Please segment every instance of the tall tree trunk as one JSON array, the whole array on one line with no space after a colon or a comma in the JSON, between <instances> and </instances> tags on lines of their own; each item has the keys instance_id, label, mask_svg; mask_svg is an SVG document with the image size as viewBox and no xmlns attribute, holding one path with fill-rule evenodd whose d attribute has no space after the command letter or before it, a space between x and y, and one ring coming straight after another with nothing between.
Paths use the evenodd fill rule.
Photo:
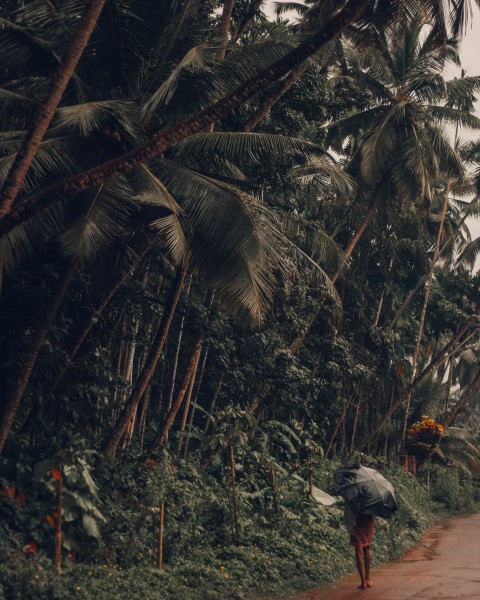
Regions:
<instances>
[{"instance_id":1,"label":"tall tree trunk","mask_svg":"<svg viewBox=\"0 0 480 600\"><path fill-rule=\"evenodd\" d=\"M218 395L223 384L223 375L215 389L209 408L208 413L210 415L212 414L215 407ZM210 419L207 415L206 420L204 427L204 432L207 433L211 421Z\"/></svg>"},{"instance_id":2,"label":"tall tree trunk","mask_svg":"<svg viewBox=\"0 0 480 600\"><path fill-rule=\"evenodd\" d=\"M336 437L340 426L345 420L348 408L349 407L353 397L353 394L345 401L343 410L341 414L338 418L333 433L325 451L324 460L327 460L328 456L329 455Z\"/></svg>"},{"instance_id":3,"label":"tall tree trunk","mask_svg":"<svg viewBox=\"0 0 480 600\"><path fill-rule=\"evenodd\" d=\"M452 409L446 418L444 423L445 427L453 426L456 419L460 410L464 408L472 398L480 387L480 371L473 381Z\"/></svg>"},{"instance_id":4,"label":"tall tree trunk","mask_svg":"<svg viewBox=\"0 0 480 600\"><path fill-rule=\"evenodd\" d=\"M351 441L349 451L350 455L352 455L354 451L356 434L360 411L361 404L362 402L360 398L359 397L357 404L354 420Z\"/></svg>"},{"instance_id":5,"label":"tall tree trunk","mask_svg":"<svg viewBox=\"0 0 480 600\"><path fill-rule=\"evenodd\" d=\"M428 277L428 273L421 277L415 286L408 295L387 327L387 331L392 330L398 320L406 309L410 304L414 296L423 285ZM434 267L435 264L445 253L451 245L456 235L460 230L464 223L468 215L465 215L444 244L438 254L437 259L433 264Z\"/></svg>"},{"instance_id":6,"label":"tall tree trunk","mask_svg":"<svg viewBox=\"0 0 480 600\"><path fill-rule=\"evenodd\" d=\"M406 389L397 401L393 403L389 409L382 417L375 428L365 437L355 451L360 452L372 441L376 438L384 424L388 421L398 408L406 402L407 398L422 380L448 358L449 353L455 348L461 338L468 329L471 323L467 322L455 335L440 351L432 360Z\"/></svg>"},{"instance_id":7,"label":"tall tree trunk","mask_svg":"<svg viewBox=\"0 0 480 600\"><path fill-rule=\"evenodd\" d=\"M30 195L21 205L0 221L0 235L6 233L27 219L37 211L65 198L66 195L74 194L134 169L142 163L162 154L169 148L189 136L202 130L212 122L223 118L252 97L259 91L287 73L316 52L345 29L364 11L370 0L348 0L344 8L333 16L326 24L281 59L208 108L152 136L152 138L125 154L91 169L47 187L35 194Z\"/></svg>"},{"instance_id":8,"label":"tall tree trunk","mask_svg":"<svg viewBox=\"0 0 480 600\"><path fill-rule=\"evenodd\" d=\"M183 453L183 458L186 459L195 415L196 413L196 405L200 391L203 379L205 368L206 363L208 355L208 346L206 346L205 349L197 385L195 393L193 398L188 427L188 432L186 437L184 450Z\"/></svg>"},{"instance_id":9,"label":"tall tree trunk","mask_svg":"<svg viewBox=\"0 0 480 600\"><path fill-rule=\"evenodd\" d=\"M295 84L301 77L307 69L309 65L309 61L307 60L294 68L288 75L281 86L275 90L266 98L257 111L245 124L242 129L246 132L251 132L267 115L273 107Z\"/></svg>"},{"instance_id":10,"label":"tall tree trunk","mask_svg":"<svg viewBox=\"0 0 480 600\"><path fill-rule=\"evenodd\" d=\"M181 318L178 337L177 344L172 371L171 385L170 388L167 407L167 411L170 410L172 404L175 387L175 383L181 346L182 339L185 320L185 314ZM192 277L190 276L186 292L186 296L188 297L191 287Z\"/></svg>"},{"instance_id":11,"label":"tall tree trunk","mask_svg":"<svg viewBox=\"0 0 480 600\"><path fill-rule=\"evenodd\" d=\"M180 429L180 433L184 432L186 427L188 415L194 386L200 357L200 351L197 355L196 360L193 366L193 370L191 375L187 393L185 401L181 424ZM180 454L182 446L183 439L181 435L178 440L177 449L177 453Z\"/></svg>"},{"instance_id":12,"label":"tall tree trunk","mask_svg":"<svg viewBox=\"0 0 480 600\"><path fill-rule=\"evenodd\" d=\"M245 32L254 18L256 13L261 7L264 0L256 0L252 5L248 13L245 17L240 23L233 37L234 44L236 43Z\"/></svg>"},{"instance_id":13,"label":"tall tree trunk","mask_svg":"<svg viewBox=\"0 0 480 600\"><path fill-rule=\"evenodd\" d=\"M444 415L446 419L448 412L448 406L450 398L451 388L455 363L455 358L453 355L450 357L449 370L448 377L446 387L446 391L444 407Z\"/></svg>"},{"instance_id":14,"label":"tall tree trunk","mask_svg":"<svg viewBox=\"0 0 480 600\"><path fill-rule=\"evenodd\" d=\"M443 203L440 223L437 235L433 258L430 268L426 285L425 294L417 336L415 351L413 356L412 365L412 375L410 384L414 381L417 374L418 366L418 360L423 333L426 313L430 296L431 287L433 279L435 264L438 258L446 214L448 206L451 182L448 180ZM406 437L411 399L411 391L407 396L405 404L405 410L400 445L401 449L405 448Z\"/></svg>"},{"instance_id":15,"label":"tall tree trunk","mask_svg":"<svg viewBox=\"0 0 480 600\"><path fill-rule=\"evenodd\" d=\"M149 450L149 454L155 454L164 442L166 438L184 399L188 387L199 358L203 343L203 339L201 337L196 343L191 358L175 401L172 405L159 432L153 441Z\"/></svg>"},{"instance_id":16,"label":"tall tree trunk","mask_svg":"<svg viewBox=\"0 0 480 600\"><path fill-rule=\"evenodd\" d=\"M128 400L125 405L116 423L104 445L103 450L105 457L109 457L113 456L120 441L146 389L152 378L166 341L177 305L182 291L186 271L186 267L179 267L175 276L169 296L166 303L158 331L156 335L144 366Z\"/></svg>"},{"instance_id":17,"label":"tall tree trunk","mask_svg":"<svg viewBox=\"0 0 480 600\"><path fill-rule=\"evenodd\" d=\"M381 200L381 195L376 193L359 228L352 237L345 251L345 262L349 259L355 247L368 226L372 220L375 212ZM316 319L320 315L320 308L318 311L310 316L307 321L306 327L303 333L295 339L290 346L290 351L294 356L303 344L307 335ZM333 276L331 280L333 285L336 282L342 271L340 268Z\"/></svg>"},{"instance_id":18,"label":"tall tree trunk","mask_svg":"<svg viewBox=\"0 0 480 600\"><path fill-rule=\"evenodd\" d=\"M59 281L55 292L49 303L35 332L21 364L16 385L7 399L5 405L2 417L0 421L0 456L3 451L8 436L10 432L20 404L28 384L38 357L59 308L77 268L77 258L71 258Z\"/></svg>"},{"instance_id":19,"label":"tall tree trunk","mask_svg":"<svg viewBox=\"0 0 480 600\"><path fill-rule=\"evenodd\" d=\"M223 60L226 54L226 50L230 28L231 19L233 7L235 0L225 0L224 2L222 14L220 22L220 30L219 35L221 42L221 46L218 51L216 56L217 60Z\"/></svg>"},{"instance_id":20,"label":"tall tree trunk","mask_svg":"<svg viewBox=\"0 0 480 600\"><path fill-rule=\"evenodd\" d=\"M235 0L225 0L223 4L223 9L221 18L220 23L220 29L219 33L220 41L220 47L217 52L216 57L217 61L221 61L225 58L230 26L231 18L233 7ZM209 131L212 132L214 131L215 123L212 121L209 126Z\"/></svg>"},{"instance_id":21,"label":"tall tree trunk","mask_svg":"<svg viewBox=\"0 0 480 600\"><path fill-rule=\"evenodd\" d=\"M77 28L67 49L59 64L51 83L48 95L40 105L34 118L32 125L27 134L8 174L3 187L0 202L0 219L9 213L36 153L38 146L42 140L65 90L74 72L78 62L87 44L105 3L105 0L90 0L86 6Z\"/></svg>"}]
</instances>

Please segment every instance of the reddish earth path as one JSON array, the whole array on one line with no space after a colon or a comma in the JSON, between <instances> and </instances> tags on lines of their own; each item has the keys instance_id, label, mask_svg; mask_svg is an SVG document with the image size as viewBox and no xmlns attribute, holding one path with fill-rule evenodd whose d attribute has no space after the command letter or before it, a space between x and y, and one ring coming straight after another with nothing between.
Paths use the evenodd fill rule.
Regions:
<instances>
[{"instance_id":1,"label":"reddish earth path","mask_svg":"<svg viewBox=\"0 0 480 600\"><path fill-rule=\"evenodd\" d=\"M443 599L448 600L480 600L480 514L448 519L425 534L418 547L412 550L400 561L373 568L371 575L374 587L364 590L358 589L358 576L350 576L328 587L306 592L295 597L295 600L404 600L412 599L425 600Z\"/></svg>"}]
</instances>

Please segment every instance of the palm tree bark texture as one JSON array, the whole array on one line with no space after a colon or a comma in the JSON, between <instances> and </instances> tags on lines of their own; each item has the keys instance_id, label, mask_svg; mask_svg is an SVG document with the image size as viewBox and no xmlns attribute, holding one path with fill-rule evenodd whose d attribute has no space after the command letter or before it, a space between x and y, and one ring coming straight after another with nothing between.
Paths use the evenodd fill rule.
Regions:
<instances>
[{"instance_id":1,"label":"palm tree bark texture","mask_svg":"<svg viewBox=\"0 0 480 600\"><path fill-rule=\"evenodd\" d=\"M83 13L78 26L53 78L48 95L39 107L37 113L18 153L3 186L0 202L0 220L9 213L16 198L37 150L38 146L42 140L50 124L52 118L64 92L72 76L97 22L106 0L90 0Z\"/></svg>"},{"instance_id":2,"label":"palm tree bark texture","mask_svg":"<svg viewBox=\"0 0 480 600\"><path fill-rule=\"evenodd\" d=\"M0 220L0 235L7 233L41 209L51 205L69 195L76 194L81 191L132 170L144 162L161 155L168 149L187 137L204 129L212 122L223 118L252 97L259 91L293 69L308 58L341 32L365 10L371 0L349 0L343 9L334 15L326 25L320 29L281 59L208 108L152 136L152 138L130 151L116 158L84 172L47 187L41 191L24 198L23 203Z\"/></svg>"}]
</instances>

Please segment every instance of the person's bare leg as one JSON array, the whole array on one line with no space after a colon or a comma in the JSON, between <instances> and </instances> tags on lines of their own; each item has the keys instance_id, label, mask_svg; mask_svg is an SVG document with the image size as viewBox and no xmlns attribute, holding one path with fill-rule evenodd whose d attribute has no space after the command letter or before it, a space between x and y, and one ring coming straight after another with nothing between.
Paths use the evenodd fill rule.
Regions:
<instances>
[{"instance_id":1,"label":"person's bare leg","mask_svg":"<svg viewBox=\"0 0 480 600\"><path fill-rule=\"evenodd\" d=\"M370 551L370 547L368 546L363 548L364 559L365 567L365 579L366 587L372 587L373 583L370 578L371 555Z\"/></svg>"},{"instance_id":2,"label":"person's bare leg","mask_svg":"<svg viewBox=\"0 0 480 600\"><path fill-rule=\"evenodd\" d=\"M362 547L358 546L355 546L355 556L357 569L361 579L361 585L358 587L361 589L365 589L367 588L367 584L366 579L364 575L363 564Z\"/></svg>"}]
</instances>

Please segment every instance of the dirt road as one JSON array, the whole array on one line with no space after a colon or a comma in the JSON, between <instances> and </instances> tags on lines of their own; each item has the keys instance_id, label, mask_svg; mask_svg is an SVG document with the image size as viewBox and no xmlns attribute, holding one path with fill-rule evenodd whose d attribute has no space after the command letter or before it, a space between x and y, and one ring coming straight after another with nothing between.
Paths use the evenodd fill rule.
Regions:
<instances>
[{"instance_id":1,"label":"dirt road","mask_svg":"<svg viewBox=\"0 0 480 600\"><path fill-rule=\"evenodd\" d=\"M358 589L358 576L350 576L328 587L303 593L295 597L295 600L400 600L414 599L423 600L480 600L480 514L448 519L428 532L422 539L418 547L408 552L405 558L398 562L391 563L372 569L373 587L366 590Z\"/></svg>"}]
</instances>

